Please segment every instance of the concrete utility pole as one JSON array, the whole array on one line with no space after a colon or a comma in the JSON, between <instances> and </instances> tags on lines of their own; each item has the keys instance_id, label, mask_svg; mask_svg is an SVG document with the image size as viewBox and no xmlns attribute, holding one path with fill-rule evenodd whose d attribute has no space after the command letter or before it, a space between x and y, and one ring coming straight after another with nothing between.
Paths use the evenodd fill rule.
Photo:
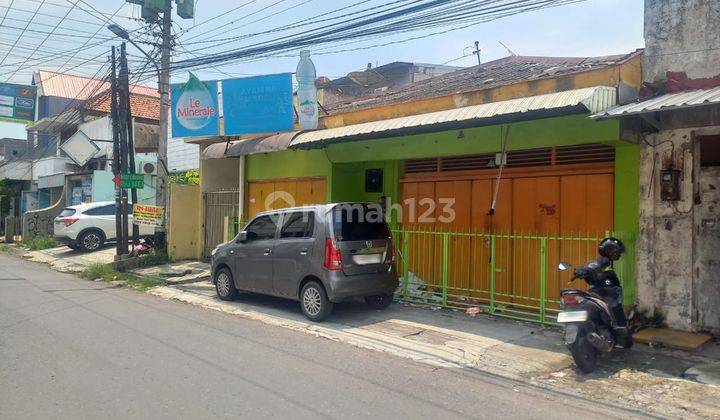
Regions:
<instances>
[{"instance_id":1,"label":"concrete utility pole","mask_svg":"<svg viewBox=\"0 0 720 420\"><path fill-rule=\"evenodd\" d=\"M165 0L165 8L163 12L162 23L162 45L159 82L160 99L159 134L157 158L158 159L157 172L156 197L156 205L165 207L167 210L167 192L166 188L167 176L167 153L168 131L168 119L170 106L169 99L170 73L170 54L172 39L171 28L172 30L172 0ZM164 226L156 229L156 247L164 248L165 244Z\"/></svg>"}]
</instances>

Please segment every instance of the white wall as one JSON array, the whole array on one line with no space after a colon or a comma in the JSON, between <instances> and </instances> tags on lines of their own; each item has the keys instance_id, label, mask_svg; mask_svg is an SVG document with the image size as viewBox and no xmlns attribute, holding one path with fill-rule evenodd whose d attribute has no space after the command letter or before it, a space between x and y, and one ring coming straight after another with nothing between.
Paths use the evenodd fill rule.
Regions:
<instances>
[{"instance_id":1,"label":"white wall","mask_svg":"<svg viewBox=\"0 0 720 420\"><path fill-rule=\"evenodd\" d=\"M68 172L67 167L73 163L69 158L61 157L47 157L34 161L32 168L32 180L37 181L38 177L43 176L52 175L57 173Z\"/></svg>"},{"instance_id":2,"label":"white wall","mask_svg":"<svg viewBox=\"0 0 720 420\"><path fill-rule=\"evenodd\" d=\"M199 146L196 144L186 143L180 138L170 138L168 141L168 168L170 172L180 172L199 168Z\"/></svg>"},{"instance_id":3,"label":"white wall","mask_svg":"<svg viewBox=\"0 0 720 420\"><path fill-rule=\"evenodd\" d=\"M4 179L13 180L23 180L27 181L32 179L32 162L27 160L14 160L6 163L2 163L0 167L0 180Z\"/></svg>"},{"instance_id":4,"label":"white wall","mask_svg":"<svg viewBox=\"0 0 720 420\"><path fill-rule=\"evenodd\" d=\"M720 5L719 0L645 0L645 32L646 50L643 57L643 66L644 80L648 82L662 82L667 71L684 72L692 79L717 76L720 72Z\"/></svg>"}]
</instances>

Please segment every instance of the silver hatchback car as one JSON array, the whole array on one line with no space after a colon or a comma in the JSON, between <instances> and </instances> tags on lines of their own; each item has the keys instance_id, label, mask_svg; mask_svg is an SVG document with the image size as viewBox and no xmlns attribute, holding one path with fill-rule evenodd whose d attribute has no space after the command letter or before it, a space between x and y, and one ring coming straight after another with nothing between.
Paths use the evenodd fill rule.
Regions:
<instances>
[{"instance_id":1,"label":"silver hatchback car","mask_svg":"<svg viewBox=\"0 0 720 420\"><path fill-rule=\"evenodd\" d=\"M305 316L314 322L322 321L331 313L333 305L351 297L364 297L370 308L385 309L390 305L393 293L398 286L395 255L390 231L379 206L365 203L341 203L290 208L257 214L232 241L218 245L212 252L212 277L218 296L224 300L234 300L241 290L298 300Z\"/></svg>"}]
</instances>

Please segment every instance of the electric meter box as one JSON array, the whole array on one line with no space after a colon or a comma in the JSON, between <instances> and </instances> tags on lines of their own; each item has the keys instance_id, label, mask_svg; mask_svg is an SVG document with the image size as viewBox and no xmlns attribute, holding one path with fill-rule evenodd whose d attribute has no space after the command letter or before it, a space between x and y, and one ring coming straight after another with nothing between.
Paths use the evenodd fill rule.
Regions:
<instances>
[{"instance_id":1,"label":"electric meter box","mask_svg":"<svg viewBox=\"0 0 720 420\"><path fill-rule=\"evenodd\" d=\"M680 199L680 171L673 169L668 169L660 171L661 200L666 201L676 201Z\"/></svg>"}]
</instances>

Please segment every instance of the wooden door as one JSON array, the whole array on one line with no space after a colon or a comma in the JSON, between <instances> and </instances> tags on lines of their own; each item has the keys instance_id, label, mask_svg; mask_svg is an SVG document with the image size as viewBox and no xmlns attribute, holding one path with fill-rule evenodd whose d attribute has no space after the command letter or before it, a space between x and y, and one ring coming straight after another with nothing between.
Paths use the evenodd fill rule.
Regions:
<instances>
[{"instance_id":1,"label":"wooden door","mask_svg":"<svg viewBox=\"0 0 720 420\"><path fill-rule=\"evenodd\" d=\"M288 207L315 204L322 204L327 203L327 187L326 178L302 178L253 181L248 182L246 206L248 212L247 217L251 218L257 213L268 210Z\"/></svg>"},{"instance_id":2,"label":"wooden door","mask_svg":"<svg viewBox=\"0 0 720 420\"><path fill-rule=\"evenodd\" d=\"M495 283L496 299L509 305L518 304L538 307L539 303L541 279L540 236L551 237L546 241L547 265L546 271L548 301L557 301L557 296L567 280L556 271L557 263L563 259L579 265L594 256L595 247L584 243L569 244L553 238L576 235L602 235L613 227L613 213L614 175L606 170L596 174L555 173L551 175L527 172L520 176L509 176L496 183L492 176L482 171L468 175L466 179L445 180L436 173L426 179L406 178L402 179L403 227L421 232L410 236L408 262L410 272L425 284L437 287L442 286L442 235L427 232L453 232L449 245L448 268L448 294L484 298L489 298L490 282L490 238L481 236L463 238L462 233L474 232L499 234L495 240ZM443 212L440 198L453 200L454 219L447 224L437 220ZM497 184L499 186L494 212L489 212ZM526 236L521 238L506 238L503 234ZM430 209L429 198L433 198L437 205ZM432 217L428 221L421 216Z\"/></svg>"}]
</instances>

